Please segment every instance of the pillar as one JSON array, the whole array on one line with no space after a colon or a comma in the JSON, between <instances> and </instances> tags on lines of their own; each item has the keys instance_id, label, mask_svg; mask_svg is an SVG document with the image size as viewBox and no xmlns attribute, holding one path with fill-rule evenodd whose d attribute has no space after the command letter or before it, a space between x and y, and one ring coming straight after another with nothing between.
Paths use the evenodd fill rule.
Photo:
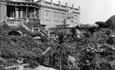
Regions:
<instances>
[{"instance_id":1,"label":"pillar","mask_svg":"<svg viewBox=\"0 0 115 70\"><path fill-rule=\"evenodd\" d=\"M30 17L28 15L28 7L26 7L26 17Z\"/></svg>"},{"instance_id":2,"label":"pillar","mask_svg":"<svg viewBox=\"0 0 115 70\"><path fill-rule=\"evenodd\" d=\"M14 18L19 18L19 12L16 6L15 9L16 15L15 13L16 17Z\"/></svg>"},{"instance_id":3,"label":"pillar","mask_svg":"<svg viewBox=\"0 0 115 70\"><path fill-rule=\"evenodd\" d=\"M44 15L44 8L42 7L40 8L38 14L39 12L38 16L39 14L39 17L41 24L45 24L44 20L45 22L44 18L45 20Z\"/></svg>"},{"instance_id":4,"label":"pillar","mask_svg":"<svg viewBox=\"0 0 115 70\"><path fill-rule=\"evenodd\" d=\"M38 17L37 16L37 12L35 8L34 9L34 18Z\"/></svg>"},{"instance_id":5,"label":"pillar","mask_svg":"<svg viewBox=\"0 0 115 70\"><path fill-rule=\"evenodd\" d=\"M21 19L23 16L23 11L21 9L20 14Z\"/></svg>"},{"instance_id":6,"label":"pillar","mask_svg":"<svg viewBox=\"0 0 115 70\"><path fill-rule=\"evenodd\" d=\"M7 15L7 5L3 4L5 3L0 3L0 20L3 20Z\"/></svg>"}]
</instances>

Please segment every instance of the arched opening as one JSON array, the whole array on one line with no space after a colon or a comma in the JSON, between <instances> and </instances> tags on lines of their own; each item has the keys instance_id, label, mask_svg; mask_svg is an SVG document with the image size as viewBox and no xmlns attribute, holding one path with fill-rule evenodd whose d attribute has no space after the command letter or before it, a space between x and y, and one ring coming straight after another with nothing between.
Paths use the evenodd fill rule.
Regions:
<instances>
[{"instance_id":1,"label":"arched opening","mask_svg":"<svg viewBox=\"0 0 115 70\"><path fill-rule=\"evenodd\" d=\"M21 33L17 31L12 31L8 33L8 35L15 36L21 36Z\"/></svg>"}]
</instances>

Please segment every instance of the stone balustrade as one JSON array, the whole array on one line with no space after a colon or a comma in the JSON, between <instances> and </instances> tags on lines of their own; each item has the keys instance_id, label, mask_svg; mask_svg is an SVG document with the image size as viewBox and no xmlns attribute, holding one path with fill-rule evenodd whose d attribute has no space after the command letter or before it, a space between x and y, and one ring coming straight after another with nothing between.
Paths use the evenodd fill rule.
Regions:
<instances>
[{"instance_id":1,"label":"stone balustrade","mask_svg":"<svg viewBox=\"0 0 115 70\"><path fill-rule=\"evenodd\" d=\"M22 19L6 19L6 23L10 26L18 26L22 25L23 21Z\"/></svg>"}]
</instances>

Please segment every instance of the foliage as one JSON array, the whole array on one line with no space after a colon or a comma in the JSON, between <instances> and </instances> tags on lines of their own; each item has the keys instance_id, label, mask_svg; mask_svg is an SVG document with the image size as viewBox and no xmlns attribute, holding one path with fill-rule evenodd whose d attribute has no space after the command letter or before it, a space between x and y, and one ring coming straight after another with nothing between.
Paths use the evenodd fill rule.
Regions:
<instances>
[{"instance_id":1,"label":"foliage","mask_svg":"<svg viewBox=\"0 0 115 70\"><path fill-rule=\"evenodd\" d=\"M52 54L54 59L54 63L55 67L56 67L62 70L63 68L66 69L66 67L65 67L67 64L67 58L70 53L71 53L69 47L66 45L67 33L64 31L65 32L61 31L57 33L57 37L55 43L56 41L56 44L53 51L52 50ZM58 66L58 64L59 64L59 65Z\"/></svg>"},{"instance_id":2,"label":"foliage","mask_svg":"<svg viewBox=\"0 0 115 70\"><path fill-rule=\"evenodd\" d=\"M62 69L75 70L112 70L113 66L115 66L115 64L111 62L115 61L115 57L114 54L115 50L112 47L112 45L113 43L110 44L108 41L114 42L110 39L112 38L113 39L110 35L110 33L111 29L107 27L108 28L102 26L103 24L99 27L95 28L96 27L86 28L87 30L83 29L85 30L80 29L86 33L83 33L84 37L78 38L77 37L77 33L75 28L72 28L68 34L66 29L62 29L62 31L58 29L58 30L56 33L56 35L55 40L51 41L48 36L42 36L42 44L36 44L32 38L31 34L28 32L27 32L27 36L22 36L18 37L12 36L8 36L7 32L10 30L8 26L6 25L0 26L0 52L2 53L0 56L8 61L11 60L11 63L15 63L16 59L19 58L24 58L25 60L25 62L30 63L30 66L33 67L39 64L37 63L36 63L41 57L42 53L48 48L46 47L51 47L50 51L52 51L51 53L47 52L49 56L49 54L53 55L54 63L55 67ZM76 60L77 61L73 62L74 64L73 66L72 63L67 60L67 59L69 55L73 56ZM26 32L22 29L21 31ZM103 22L98 22L99 24ZM70 36L70 37L68 36L69 34Z\"/></svg>"},{"instance_id":3,"label":"foliage","mask_svg":"<svg viewBox=\"0 0 115 70\"><path fill-rule=\"evenodd\" d=\"M71 39L70 37L71 41L76 41L77 39L77 34L76 27L75 29L74 27L70 29L70 35Z\"/></svg>"},{"instance_id":4,"label":"foliage","mask_svg":"<svg viewBox=\"0 0 115 70\"><path fill-rule=\"evenodd\" d=\"M83 42L86 44L85 47L82 47L85 49L81 49L80 56L79 55L80 62L79 60L80 67L79 65L80 69L81 70L112 70L112 68L110 64L110 61L114 61L109 59L114 59L112 58L114 55L113 56L114 50L113 51L110 45L107 45L107 41L109 38L109 37L108 33L110 29L108 29L100 28L99 32L98 30L94 32L93 36L89 37L90 38L85 38L87 42ZM105 49L108 51L101 51L101 49ZM100 47L104 47L105 48L101 48L97 47L100 45ZM80 45L80 46L84 46L84 44ZM106 55L103 57L102 57L105 53ZM112 50L107 50L109 48ZM82 42L84 41L78 40Z\"/></svg>"},{"instance_id":5,"label":"foliage","mask_svg":"<svg viewBox=\"0 0 115 70\"><path fill-rule=\"evenodd\" d=\"M0 52L3 54L0 55L1 57L7 59L5 60L9 59L7 60L12 59L24 58L26 61L28 57L28 59L32 59L38 57L39 57L42 52L42 51L36 43L34 41L31 36L22 36L18 37L14 36L9 36L7 32L11 29L5 29L4 31L5 26L5 25L1 27L0 25ZM38 48L37 49L33 51L34 48ZM11 63L15 63L13 60ZM39 51L40 49L41 51ZM37 52L38 51L40 52Z\"/></svg>"},{"instance_id":6,"label":"foliage","mask_svg":"<svg viewBox=\"0 0 115 70\"><path fill-rule=\"evenodd\" d=\"M105 52L106 51L102 51L102 49L108 49L106 48L99 48L104 46L107 47L112 47L104 44L109 44L108 41L110 38L109 39L110 35L110 29L105 27L104 28L102 27L90 27L89 30L83 31L87 33L84 33L90 36L80 37L82 38L77 38L77 34L75 30L75 28L72 28L70 32L71 38L68 38L68 36L68 34L64 32L67 32L65 31L61 33L61 32L57 34L57 41L54 42L58 42L58 45L61 44L62 44L65 43L67 48L68 45L72 51L71 50L71 54L68 55L73 55L76 60L75 64L77 65L75 67L79 67L76 69L85 70L111 70L112 68L110 64L110 61L114 60L113 56L115 56L112 53L113 53L114 52L110 50ZM102 53L106 54L108 53L112 55L109 56L110 55L108 55L104 57L102 57ZM60 52L59 51L61 50L62 51L64 50L61 48L58 50L59 48L58 46L58 48L56 51ZM101 65L105 65L106 66L105 68L101 67ZM72 40L72 41L73 42L68 42L68 39L71 41ZM58 65L56 66L59 66L59 63L57 62ZM77 39L73 41L73 40L71 39L75 39ZM61 47L63 47L62 45L59 46ZM71 66L70 65L70 70L71 70ZM72 66L73 69L74 66ZM56 57L58 58L57 55ZM68 64L67 67L69 66ZM110 53L108 52L112 52ZM69 44L66 44L67 43Z\"/></svg>"}]
</instances>

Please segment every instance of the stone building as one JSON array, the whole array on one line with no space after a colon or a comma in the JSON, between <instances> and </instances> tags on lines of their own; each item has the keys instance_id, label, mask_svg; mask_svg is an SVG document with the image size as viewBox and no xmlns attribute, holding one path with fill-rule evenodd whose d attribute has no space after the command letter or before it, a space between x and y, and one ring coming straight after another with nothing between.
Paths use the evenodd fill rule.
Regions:
<instances>
[{"instance_id":1,"label":"stone building","mask_svg":"<svg viewBox=\"0 0 115 70\"><path fill-rule=\"evenodd\" d=\"M3 25L7 26L8 24L8 29L7 31L8 35L13 36L13 37L16 36L16 37L19 36L25 36L29 35L33 37L33 39L35 39L39 37L39 36L43 36L45 31L45 29L44 29L42 24L40 24L40 22L38 18L39 5L33 2L33 0L0 0L0 26L5 26Z\"/></svg>"},{"instance_id":2,"label":"stone building","mask_svg":"<svg viewBox=\"0 0 115 70\"><path fill-rule=\"evenodd\" d=\"M50 2L43 0L39 0L36 2L39 6L40 4L39 13L39 19L40 19L42 23L46 25L46 27L54 27L56 25L69 24L71 26L77 26L75 25L79 24L80 13L79 9L80 11L80 8L74 8L74 5L71 6L73 7L69 7L66 2L65 5L62 5L59 0L58 4L52 2L52 0Z\"/></svg>"},{"instance_id":3,"label":"stone building","mask_svg":"<svg viewBox=\"0 0 115 70\"><path fill-rule=\"evenodd\" d=\"M41 25L38 21L40 20L36 17L38 17L39 5L33 2L33 0L1 0L0 3L0 17L1 23L3 21L7 22L5 23L8 24L11 28L13 25L13 28L22 26L23 27L27 30L33 32L34 29L36 31L36 26L38 29L38 33L39 32L39 28ZM34 27L29 27L26 25L32 25L36 22L38 24L38 28L36 25L35 29Z\"/></svg>"},{"instance_id":4,"label":"stone building","mask_svg":"<svg viewBox=\"0 0 115 70\"><path fill-rule=\"evenodd\" d=\"M0 3L0 20L2 20L7 17L8 18L14 18L17 19L19 18L30 17L32 18L35 17L33 18L38 17L34 15L37 15L39 9L38 6L39 8L38 4L33 3L33 1L31 0L1 0Z\"/></svg>"},{"instance_id":5,"label":"stone building","mask_svg":"<svg viewBox=\"0 0 115 70\"><path fill-rule=\"evenodd\" d=\"M33 1L35 0L0 0L0 21L3 20L7 19L5 18L9 19L13 19L9 21L8 19L8 23L13 24L17 24L15 25L22 23L16 19L20 19L23 20L29 18L36 19L40 20L41 24L46 26L46 29L52 27L56 26L57 25L61 25L66 24L66 25L68 24L70 26L77 26L75 25L79 24L79 20L80 12L79 13L80 8L74 8L74 5L71 6L73 7L69 7L66 2L65 6L64 4L63 6L60 2L60 0L58 4L52 2L53 1L51 0L51 2L49 2L43 0L39 0L35 2Z\"/></svg>"}]
</instances>

